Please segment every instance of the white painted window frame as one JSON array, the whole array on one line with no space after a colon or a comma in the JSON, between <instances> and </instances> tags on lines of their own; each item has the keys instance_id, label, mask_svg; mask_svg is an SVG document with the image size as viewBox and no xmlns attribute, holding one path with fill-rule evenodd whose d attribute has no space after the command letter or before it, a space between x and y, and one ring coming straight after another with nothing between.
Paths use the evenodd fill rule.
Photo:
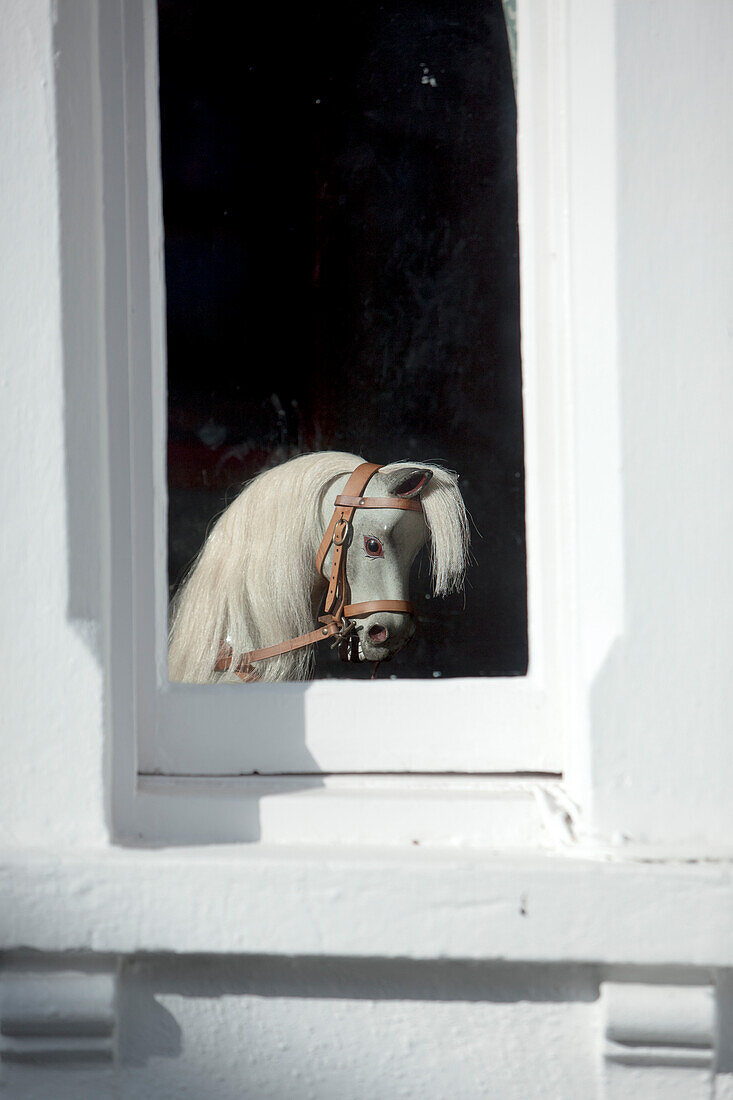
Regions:
<instances>
[{"instance_id":1,"label":"white painted window frame","mask_svg":"<svg viewBox=\"0 0 733 1100\"><path fill-rule=\"evenodd\" d=\"M569 207L572 167L568 160L568 37L565 5L546 0L520 0L518 7L518 72L520 225L530 665L527 677L367 683L326 682L248 687L168 684L166 670L165 315L157 86L157 26L154 0L124 0L99 8L100 147L89 151L101 168L106 310L99 327L106 352L111 521L110 662L114 815L118 835L150 840L315 839L333 835L335 820L345 836L403 842L415 831L424 842L465 839L502 846L538 840L541 820L535 805L569 805L559 773L581 776L584 753L572 733L576 721L575 489L572 353L585 304L580 284L571 286L572 271L608 257L591 255L583 233L582 216L602 221L606 212ZM415 773L423 774L424 817L384 815L385 800L403 806L417 804ZM525 808L516 820L487 810L508 803ZM283 807L263 834L263 807ZM455 825L455 799L475 810ZM307 792L293 818L289 801ZM609 237L592 237L602 252L609 244ZM613 452L600 458L600 472L613 461ZM611 512L605 526L613 536Z\"/></svg>"}]
</instances>

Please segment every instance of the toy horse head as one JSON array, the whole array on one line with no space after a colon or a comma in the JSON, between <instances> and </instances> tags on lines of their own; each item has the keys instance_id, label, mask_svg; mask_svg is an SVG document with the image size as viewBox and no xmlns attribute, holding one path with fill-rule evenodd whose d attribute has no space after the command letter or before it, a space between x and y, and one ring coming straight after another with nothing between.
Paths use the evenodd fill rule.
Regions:
<instances>
[{"instance_id":1,"label":"toy horse head","mask_svg":"<svg viewBox=\"0 0 733 1100\"><path fill-rule=\"evenodd\" d=\"M369 466L353 455L329 452L302 456L262 474L249 484L218 520L174 602L169 649L169 675L172 680L195 682L254 679L276 681L308 678L312 674L314 642L332 637L348 660L387 660L408 643L415 630L409 597L409 569L420 548L429 541L434 593L441 596L462 586L468 550L468 524L455 475L433 464L396 463L382 467Z\"/></svg>"}]
</instances>

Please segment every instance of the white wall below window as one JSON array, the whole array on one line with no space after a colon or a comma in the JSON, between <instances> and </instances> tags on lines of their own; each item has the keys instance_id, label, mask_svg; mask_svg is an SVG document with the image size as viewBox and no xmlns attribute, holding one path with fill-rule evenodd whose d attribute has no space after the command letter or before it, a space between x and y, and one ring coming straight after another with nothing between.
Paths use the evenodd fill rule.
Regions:
<instances>
[{"instance_id":1,"label":"white wall below window","mask_svg":"<svg viewBox=\"0 0 733 1100\"><path fill-rule=\"evenodd\" d=\"M427 1100L500 1098L504 1100L590 1100L596 1084L595 1031L598 1012L598 984L590 968L521 968L454 963L293 959L164 959L132 961L123 970L121 981L121 1096L126 1100L156 1100L184 1096L220 1100L247 1097L276 1100L366 1100L370 1098Z\"/></svg>"}]
</instances>

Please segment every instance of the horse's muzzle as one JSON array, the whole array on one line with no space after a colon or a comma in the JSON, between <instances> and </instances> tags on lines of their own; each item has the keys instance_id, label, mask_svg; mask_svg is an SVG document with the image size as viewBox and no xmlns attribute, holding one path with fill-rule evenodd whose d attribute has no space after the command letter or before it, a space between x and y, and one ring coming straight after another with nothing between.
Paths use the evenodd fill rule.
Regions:
<instances>
[{"instance_id":1,"label":"horse's muzzle","mask_svg":"<svg viewBox=\"0 0 733 1100\"><path fill-rule=\"evenodd\" d=\"M339 651L342 660L352 662L388 661L407 645L415 633L415 625L412 616L402 615L387 616L378 613L374 615L375 621L358 624L349 636L340 644ZM394 617L394 622L387 621Z\"/></svg>"}]
</instances>

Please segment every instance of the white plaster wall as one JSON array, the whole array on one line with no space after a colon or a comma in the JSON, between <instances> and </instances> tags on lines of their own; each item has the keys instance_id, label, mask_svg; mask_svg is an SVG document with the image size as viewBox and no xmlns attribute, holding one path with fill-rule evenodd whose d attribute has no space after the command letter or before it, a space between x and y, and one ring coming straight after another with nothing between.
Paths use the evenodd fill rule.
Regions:
<instances>
[{"instance_id":1,"label":"white plaster wall","mask_svg":"<svg viewBox=\"0 0 733 1100\"><path fill-rule=\"evenodd\" d=\"M70 605L66 473L64 366L62 359L60 237L52 29L54 6L51 0L2 0L0 7L0 221L0 586L3 628L0 632L1 741L0 794L0 840L4 845L97 844L106 840L103 770L103 693L98 631L94 623L75 615ZM98 588L99 535L78 564L93 592ZM90 422L99 427L95 388L90 389ZM90 489L99 473L89 469Z\"/></svg>"},{"instance_id":2,"label":"white plaster wall","mask_svg":"<svg viewBox=\"0 0 733 1100\"><path fill-rule=\"evenodd\" d=\"M420 1100L486 1100L588 1100L596 1094L596 1031L598 987L591 968L485 966L477 964L350 960L201 958L131 961L122 972L121 1094L124 1100L164 1100L187 1097L214 1100L395 1100L399 1097Z\"/></svg>"},{"instance_id":3,"label":"white plaster wall","mask_svg":"<svg viewBox=\"0 0 733 1100\"><path fill-rule=\"evenodd\" d=\"M622 627L596 675L585 683L590 712L591 780L586 803L591 831L604 840L714 849L729 845L733 826L730 669L732 582L730 548L733 535L733 203L733 4L694 0L616 0L607 34L614 36L616 98L614 183L616 272L614 313L620 442L615 458L622 488L621 514L595 559L594 575L580 591L581 610L593 587L607 584L604 560L614 586L620 550L623 579ZM580 505L579 546L597 546L599 501L591 498L597 455L590 440L578 459L590 491ZM579 421L605 407L605 390L588 391L576 414ZM575 366L581 380L593 372L593 355L604 355L599 333ZM580 191L578 202L594 204L597 193ZM595 139L575 155L588 159Z\"/></svg>"}]
</instances>

